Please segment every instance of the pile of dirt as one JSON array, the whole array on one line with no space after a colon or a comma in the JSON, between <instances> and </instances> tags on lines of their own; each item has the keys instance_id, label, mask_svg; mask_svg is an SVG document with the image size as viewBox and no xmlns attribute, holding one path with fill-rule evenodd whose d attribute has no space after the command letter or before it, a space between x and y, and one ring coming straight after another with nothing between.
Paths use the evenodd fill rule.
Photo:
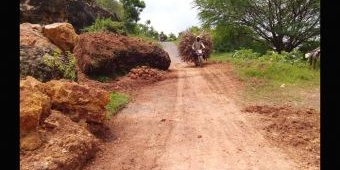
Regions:
<instances>
[{"instance_id":1,"label":"pile of dirt","mask_svg":"<svg viewBox=\"0 0 340 170\"><path fill-rule=\"evenodd\" d=\"M75 47L73 51L77 59L77 63L80 70L87 75L92 76L113 76L130 71L133 68L137 66L147 65L153 68L157 68L162 70L166 70L169 68L171 61L167 52L163 50L159 44L152 42L146 41L142 39L107 33L84 33L79 36L80 38L78 43Z\"/></svg>"},{"instance_id":2,"label":"pile of dirt","mask_svg":"<svg viewBox=\"0 0 340 170\"><path fill-rule=\"evenodd\" d=\"M266 137L272 141L277 145L285 149L291 155L295 155L295 159L299 160L301 162L305 162L305 166L308 167L312 166L315 167L319 167L320 161L320 113L313 109L309 108L304 108L298 109L293 107L289 105L279 106L274 107L274 106L263 105L261 106L256 105L254 106L249 106L243 109L244 112L257 113L257 115L250 115L253 116L259 116L259 123L256 125L263 129Z\"/></svg>"},{"instance_id":3,"label":"pile of dirt","mask_svg":"<svg viewBox=\"0 0 340 170\"><path fill-rule=\"evenodd\" d=\"M125 93L132 96L138 94L138 90L144 87L154 84L155 82L164 80L169 78L173 78L177 76L177 74L170 70L165 70L167 71L152 68L147 66L138 66L132 69L131 69L129 73L125 75L117 77L110 79L106 82L102 82L95 80L89 76L79 71L77 73L78 80L76 81L80 84L86 85L90 87L100 88L109 92L115 91Z\"/></svg>"},{"instance_id":4,"label":"pile of dirt","mask_svg":"<svg viewBox=\"0 0 340 170\"><path fill-rule=\"evenodd\" d=\"M129 77L133 79L139 79L154 80L161 80L163 77L164 71L159 71L161 70L151 68L146 66L138 66L138 67L131 69L128 75L128 77Z\"/></svg>"}]
</instances>

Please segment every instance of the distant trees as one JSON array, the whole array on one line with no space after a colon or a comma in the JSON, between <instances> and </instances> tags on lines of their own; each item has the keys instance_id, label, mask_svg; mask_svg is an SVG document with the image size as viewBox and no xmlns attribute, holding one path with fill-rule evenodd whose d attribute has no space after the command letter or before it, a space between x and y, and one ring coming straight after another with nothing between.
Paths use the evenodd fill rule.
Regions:
<instances>
[{"instance_id":1,"label":"distant trees","mask_svg":"<svg viewBox=\"0 0 340 170\"><path fill-rule=\"evenodd\" d=\"M136 30L137 23L140 19L139 16L145 7L145 4L143 0L120 0L121 4L122 3L124 11L124 21L126 25L126 27L129 33L134 33L138 30Z\"/></svg>"},{"instance_id":2,"label":"distant trees","mask_svg":"<svg viewBox=\"0 0 340 170\"><path fill-rule=\"evenodd\" d=\"M87 28L84 28L81 30L90 32L105 31L113 32L126 35L127 33L147 37L154 39L159 39L160 36L162 36L164 40L172 41L177 39L173 33L166 35L162 32L158 33L151 24L151 20L146 20L145 23L138 23L140 14L146 6L145 2L142 0L95 0L97 4L98 4L104 8L117 15L120 21L116 22L112 22L111 19L103 18L97 18L95 23Z\"/></svg>"},{"instance_id":3,"label":"distant trees","mask_svg":"<svg viewBox=\"0 0 340 170\"><path fill-rule=\"evenodd\" d=\"M216 28L227 25L248 30L249 35L255 40L260 42L264 42L276 51L278 52L285 51L289 52L301 45L320 36L320 0L250 0L194 0L195 7L198 7L200 20L201 19L205 26Z\"/></svg>"}]
</instances>

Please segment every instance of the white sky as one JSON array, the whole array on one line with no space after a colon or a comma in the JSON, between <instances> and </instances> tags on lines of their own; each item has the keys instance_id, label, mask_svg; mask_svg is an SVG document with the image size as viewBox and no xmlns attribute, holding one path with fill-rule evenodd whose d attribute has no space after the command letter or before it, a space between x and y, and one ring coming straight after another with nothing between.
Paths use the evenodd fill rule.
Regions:
<instances>
[{"instance_id":1,"label":"white sky","mask_svg":"<svg viewBox=\"0 0 340 170\"><path fill-rule=\"evenodd\" d=\"M154 29L160 33L162 32L167 35L173 32L177 37L179 32L183 31L192 26L200 26L200 22L198 18L198 12L196 8L193 8L192 0L143 0L146 6L141 13L139 17L140 17L139 23L145 24L146 20L151 20L151 25Z\"/></svg>"}]
</instances>

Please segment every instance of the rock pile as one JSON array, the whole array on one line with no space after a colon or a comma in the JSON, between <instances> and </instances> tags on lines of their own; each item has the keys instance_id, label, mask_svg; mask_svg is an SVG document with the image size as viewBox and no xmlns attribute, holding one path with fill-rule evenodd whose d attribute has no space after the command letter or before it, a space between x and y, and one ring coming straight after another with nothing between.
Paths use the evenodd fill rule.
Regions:
<instances>
[{"instance_id":1,"label":"rock pile","mask_svg":"<svg viewBox=\"0 0 340 170\"><path fill-rule=\"evenodd\" d=\"M155 80L161 80L163 77L163 72L159 70L155 69L145 66L140 66L142 67L138 67L131 69L128 75L131 79L138 79Z\"/></svg>"}]
</instances>

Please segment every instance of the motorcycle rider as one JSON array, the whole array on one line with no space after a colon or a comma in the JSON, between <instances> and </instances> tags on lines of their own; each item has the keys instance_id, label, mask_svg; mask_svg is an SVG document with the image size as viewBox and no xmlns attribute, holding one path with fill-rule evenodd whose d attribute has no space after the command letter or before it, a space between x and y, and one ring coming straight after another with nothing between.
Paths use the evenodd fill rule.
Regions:
<instances>
[{"instance_id":1,"label":"motorcycle rider","mask_svg":"<svg viewBox=\"0 0 340 170\"><path fill-rule=\"evenodd\" d=\"M203 42L199 41L201 40L201 37L200 36L196 36L196 41L194 41L193 45L192 43L192 48L196 53L197 50L201 50L205 49L205 44L204 46ZM203 57L204 59L206 58L204 57Z\"/></svg>"},{"instance_id":2,"label":"motorcycle rider","mask_svg":"<svg viewBox=\"0 0 340 170\"><path fill-rule=\"evenodd\" d=\"M196 41L194 41L194 43L192 45L192 49L195 51L200 49L202 49L200 50L205 49L205 45L199 40L201 39L200 36L196 36Z\"/></svg>"}]
</instances>

